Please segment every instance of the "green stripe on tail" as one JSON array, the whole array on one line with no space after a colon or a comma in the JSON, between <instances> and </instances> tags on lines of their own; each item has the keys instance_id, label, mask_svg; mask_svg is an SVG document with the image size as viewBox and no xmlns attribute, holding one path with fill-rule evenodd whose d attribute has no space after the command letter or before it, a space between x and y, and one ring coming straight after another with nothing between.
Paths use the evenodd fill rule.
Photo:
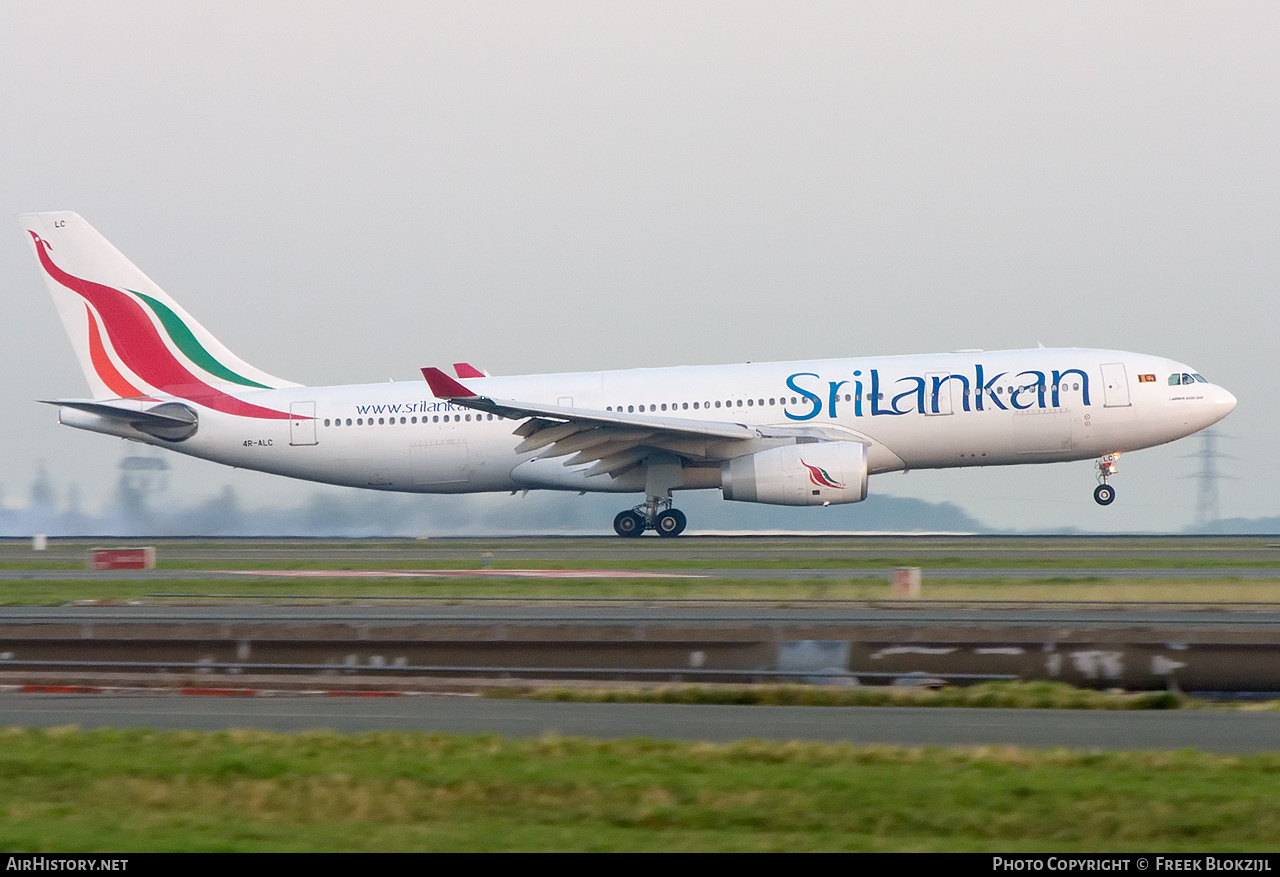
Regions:
<instances>
[{"instance_id":1,"label":"green stripe on tail","mask_svg":"<svg viewBox=\"0 0 1280 877\"><path fill-rule=\"evenodd\" d=\"M159 318L166 331L174 343L190 360L208 373L247 387L271 389L268 385L253 381L234 372L215 359L202 345L178 315L158 300L133 290L128 291L139 297Z\"/></svg>"}]
</instances>

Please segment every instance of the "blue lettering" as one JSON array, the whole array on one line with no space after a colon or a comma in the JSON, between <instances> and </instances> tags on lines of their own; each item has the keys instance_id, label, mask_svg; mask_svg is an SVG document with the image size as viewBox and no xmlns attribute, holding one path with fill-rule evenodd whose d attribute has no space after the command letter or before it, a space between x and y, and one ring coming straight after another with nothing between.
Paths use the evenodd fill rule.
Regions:
<instances>
[{"instance_id":1,"label":"blue lettering","mask_svg":"<svg viewBox=\"0 0 1280 877\"><path fill-rule=\"evenodd\" d=\"M932 399L931 408L933 414L940 414L940 400L941 388L949 381L953 379L961 381L963 389L962 405L965 412L970 411L969 396L969 382L967 376L956 374L952 374L945 377L933 377L931 395Z\"/></svg>"},{"instance_id":2,"label":"blue lettering","mask_svg":"<svg viewBox=\"0 0 1280 877\"><path fill-rule=\"evenodd\" d=\"M909 411L899 410L898 401L911 396L916 396L916 410L922 413L926 412L925 405L926 384L924 378L913 376L898 379L895 383L910 382L915 382L915 389L905 391L893 397L891 404L894 413L901 414L909 413Z\"/></svg>"},{"instance_id":3,"label":"blue lettering","mask_svg":"<svg viewBox=\"0 0 1280 877\"><path fill-rule=\"evenodd\" d=\"M832 419L836 419L837 415L837 410L838 392L841 386L847 383L847 381L830 381L829 408L828 416Z\"/></svg>"},{"instance_id":4,"label":"blue lettering","mask_svg":"<svg viewBox=\"0 0 1280 877\"><path fill-rule=\"evenodd\" d=\"M872 404L871 411L872 416L887 414L890 415L899 415L905 413L900 411L892 410L884 410L880 408L881 395L879 381L879 374L877 369L871 369L871 400Z\"/></svg>"},{"instance_id":5,"label":"blue lettering","mask_svg":"<svg viewBox=\"0 0 1280 877\"><path fill-rule=\"evenodd\" d=\"M976 408L980 411L984 410L984 399L989 398L1000 410L1008 410L993 388L993 385L1007 373L1003 372L996 375L984 384L984 373L982 364L975 364L975 385L977 392Z\"/></svg>"},{"instance_id":6,"label":"blue lettering","mask_svg":"<svg viewBox=\"0 0 1280 877\"><path fill-rule=\"evenodd\" d=\"M1032 407L1037 404L1041 408L1045 407L1045 375L1038 371L1022 371L1015 377L1032 376L1036 378L1036 383L1032 385L1026 385L1012 389L1010 401L1011 405L1018 410L1024 410ZM1036 402L1029 402L1024 405L1018 404L1018 398L1022 395L1033 391L1036 395Z\"/></svg>"},{"instance_id":7,"label":"blue lettering","mask_svg":"<svg viewBox=\"0 0 1280 877\"><path fill-rule=\"evenodd\" d=\"M1062 379L1069 375L1074 374L1079 376L1081 380L1082 394L1082 402L1084 406L1090 406L1088 383L1088 375L1083 371L1079 369L1070 369L1060 372L1056 370L1052 371L1054 384L1052 392L1052 401L1053 407L1060 407L1059 389L1061 384Z\"/></svg>"},{"instance_id":8,"label":"blue lettering","mask_svg":"<svg viewBox=\"0 0 1280 877\"><path fill-rule=\"evenodd\" d=\"M863 416L862 406L863 398L863 383L859 380L855 381L854 412L855 417L859 417ZM857 376L861 375L861 370L855 370L853 374Z\"/></svg>"},{"instance_id":9,"label":"blue lettering","mask_svg":"<svg viewBox=\"0 0 1280 877\"><path fill-rule=\"evenodd\" d=\"M796 415L784 409L784 413L787 418L800 421L812 419L822 411L822 403L819 396L800 387L795 383L795 379L802 376L810 376L818 378L818 374L810 373L797 373L788 377L786 384L789 389L799 394L813 406L812 411L803 415Z\"/></svg>"}]
</instances>

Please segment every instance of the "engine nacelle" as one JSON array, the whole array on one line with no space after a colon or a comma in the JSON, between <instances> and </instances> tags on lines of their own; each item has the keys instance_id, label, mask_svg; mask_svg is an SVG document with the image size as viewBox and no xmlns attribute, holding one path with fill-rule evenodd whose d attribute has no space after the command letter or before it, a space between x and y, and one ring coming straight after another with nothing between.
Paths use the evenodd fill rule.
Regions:
<instances>
[{"instance_id":1,"label":"engine nacelle","mask_svg":"<svg viewBox=\"0 0 1280 877\"><path fill-rule=\"evenodd\" d=\"M763 451L726 461L721 467L723 497L728 500L787 505L817 505L858 502L866 498L868 482L866 445L854 442L833 441L791 445Z\"/></svg>"}]
</instances>

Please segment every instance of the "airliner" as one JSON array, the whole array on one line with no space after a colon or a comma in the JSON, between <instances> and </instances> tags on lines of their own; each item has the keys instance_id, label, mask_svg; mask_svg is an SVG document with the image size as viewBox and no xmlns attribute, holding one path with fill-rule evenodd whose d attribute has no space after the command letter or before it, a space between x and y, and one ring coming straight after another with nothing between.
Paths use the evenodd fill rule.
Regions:
<instances>
[{"instance_id":1,"label":"airliner","mask_svg":"<svg viewBox=\"0 0 1280 877\"><path fill-rule=\"evenodd\" d=\"M1120 454L1186 437L1219 421L1235 408L1236 398L1187 365L1163 357L1086 348L985 351L495 377L467 363L420 369L425 380L314 388L273 377L234 355L75 212L23 214L20 220L90 388L91 398L41 400L58 407L60 424L168 449L226 465L323 483L381 490L434 494L542 490L631 494L644 500L619 512L613 522L619 536L679 536L688 522L672 500L679 490L718 489L725 500L795 506L853 503L866 499L869 475L903 470L1047 463L1097 458L1096 503L1106 506L1116 498L1110 479Z\"/></svg>"}]
</instances>

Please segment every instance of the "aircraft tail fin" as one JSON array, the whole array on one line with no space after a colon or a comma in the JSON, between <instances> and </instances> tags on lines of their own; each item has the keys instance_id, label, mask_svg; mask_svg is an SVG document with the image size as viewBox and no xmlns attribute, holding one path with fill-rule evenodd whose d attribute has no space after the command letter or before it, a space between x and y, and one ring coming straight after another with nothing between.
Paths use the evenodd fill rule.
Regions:
<instances>
[{"instance_id":1,"label":"aircraft tail fin","mask_svg":"<svg viewBox=\"0 0 1280 877\"><path fill-rule=\"evenodd\" d=\"M153 394L172 394L191 398L193 393L226 393L300 386L262 372L233 354L81 217L72 212L30 213L19 217L95 399L144 397Z\"/></svg>"}]
</instances>

